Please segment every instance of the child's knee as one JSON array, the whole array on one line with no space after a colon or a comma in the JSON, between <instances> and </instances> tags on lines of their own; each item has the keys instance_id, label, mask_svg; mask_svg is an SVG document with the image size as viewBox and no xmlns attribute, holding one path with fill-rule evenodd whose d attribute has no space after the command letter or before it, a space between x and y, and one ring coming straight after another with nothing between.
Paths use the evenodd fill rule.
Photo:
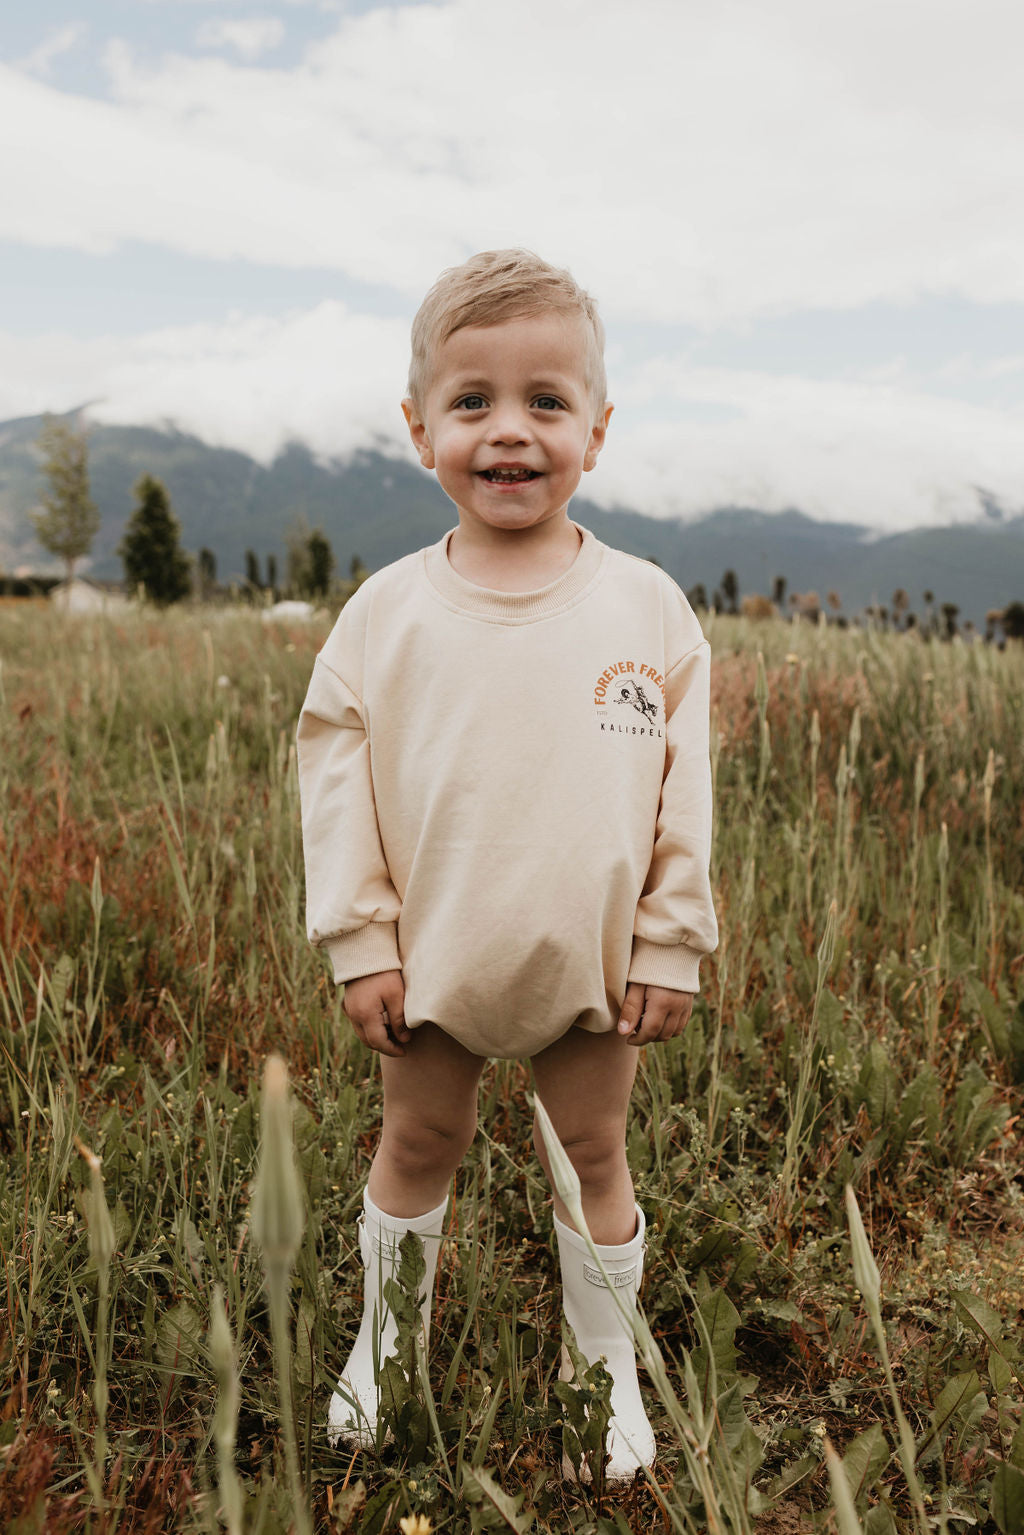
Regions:
<instances>
[{"instance_id":1,"label":"child's knee","mask_svg":"<svg viewBox=\"0 0 1024 1535\"><path fill-rule=\"evenodd\" d=\"M385 1122L383 1144L395 1169L410 1177L428 1170L455 1170L473 1142L476 1130L476 1110L464 1116L443 1119L431 1116L418 1117L408 1114Z\"/></svg>"},{"instance_id":2,"label":"child's knee","mask_svg":"<svg viewBox=\"0 0 1024 1535\"><path fill-rule=\"evenodd\" d=\"M591 1128L562 1137L562 1145L583 1185L601 1184L616 1176L625 1163L626 1155L624 1128L617 1125ZM543 1168L549 1171L549 1160L543 1137L536 1123L534 1127L534 1145Z\"/></svg>"}]
</instances>

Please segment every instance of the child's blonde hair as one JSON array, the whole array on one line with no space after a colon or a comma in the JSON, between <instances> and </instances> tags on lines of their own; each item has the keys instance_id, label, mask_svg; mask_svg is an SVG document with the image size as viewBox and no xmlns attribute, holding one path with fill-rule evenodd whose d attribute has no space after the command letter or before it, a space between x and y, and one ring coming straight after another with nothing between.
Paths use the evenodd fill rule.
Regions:
<instances>
[{"instance_id":1,"label":"child's blonde hair","mask_svg":"<svg viewBox=\"0 0 1024 1535\"><path fill-rule=\"evenodd\" d=\"M586 324L586 381L593 400L596 419L604 410L607 388L604 360L604 329L593 298L577 284L569 271L555 267L529 251L518 248L481 252L460 266L445 269L429 291L413 321L408 395L421 413L429 382L433 353L451 336L465 327L493 325L550 311L581 317Z\"/></svg>"}]
</instances>

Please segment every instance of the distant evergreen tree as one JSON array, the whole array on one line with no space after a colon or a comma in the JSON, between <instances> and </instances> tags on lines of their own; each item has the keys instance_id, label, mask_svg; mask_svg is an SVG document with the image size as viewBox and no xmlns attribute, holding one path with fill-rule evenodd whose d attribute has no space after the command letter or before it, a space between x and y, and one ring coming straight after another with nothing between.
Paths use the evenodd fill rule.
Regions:
<instances>
[{"instance_id":1,"label":"distant evergreen tree","mask_svg":"<svg viewBox=\"0 0 1024 1535\"><path fill-rule=\"evenodd\" d=\"M276 598L278 582L277 561L275 554L269 554L267 557L266 567L267 575L267 586Z\"/></svg>"},{"instance_id":2,"label":"distant evergreen tree","mask_svg":"<svg viewBox=\"0 0 1024 1535\"><path fill-rule=\"evenodd\" d=\"M958 632L957 621L960 609L958 605L951 602L946 602L941 605L943 624L943 637L951 640Z\"/></svg>"},{"instance_id":3,"label":"distant evergreen tree","mask_svg":"<svg viewBox=\"0 0 1024 1535\"><path fill-rule=\"evenodd\" d=\"M141 588L148 599L160 605L172 604L188 595L191 585L188 557L180 545L180 525L172 510L168 494L163 484L152 476L144 475L133 488L138 503L130 518L118 550L124 565L126 580L132 588Z\"/></svg>"},{"instance_id":4,"label":"distant evergreen tree","mask_svg":"<svg viewBox=\"0 0 1024 1535\"><path fill-rule=\"evenodd\" d=\"M935 629L935 619L933 610L934 594L930 589L925 589L922 595L925 606L925 619L924 628L926 633L933 633Z\"/></svg>"},{"instance_id":5,"label":"distant evergreen tree","mask_svg":"<svg viewBox=\"0 0 1024 1535\"><path fill-rule=\"evenodd\" d=\"M723 575L720 588L723 599L728 605L729 612L734 615L738 612L739 590L738 578L734 570L728 568Z\"/></svg>"},{"instance_id":6,"label":"distant evergreen tree","mask_svg":"<svg viewBox=\"0 0 1024 1535\"><path fill-rule=\"evenodd\" d=\"M335 565L335 559L329 542L322 530L316 528L309 536L307 544L309 564L308 570L309 588L309 595L313 597L327 597Z\"/></svg>"},{"instance_id":7,"label":"distant evergreen tree","mask_svg":"<svg viewBox=\"0 0 1024 1535\"><path fill-rule=\"evenodd\" d=\"M208 599L216 585L217 573L216 557L213 551L206 547L202 547L198 553L198 571L200 594L203 599Z\"/></svg>"},{"instance_id":8,"label":"distant evergreen tree","mask_svg":"<svg viewBox=\"0 0 1024 1535\"><path fill-rule=\"evenodd\" d=\"M100 525L99 512L90 495L87 440L85 432L76 432L63 421L47 415L38 440L43 455L42 470L49 483L49 492L42 497L42 507L32 514L37 537L46 550L65 561L68 581L72 578L75 561L89 552Z\"/></svg>"},{"instance_id":9,"label":"distant evergreen tree","mask_svg":"<svg viewBox=\"0 0 1024 1535\"><path fill-rule=\"evenodd\" d=\"M708 604L706 589L703 583L698 583L690 588L686 594L691 607L695 609L707 610Z\"/></svg>"},{"instance_id":10,"label":"distant evergreen tree","mask_svg":"<svg viewBox=\"0 0 1024 1535\"><path fill-rule=\"evenodd\" d=\"M262 587L260 576L258 556L252 549L245 550L246 581L251 591L259 591Z\"/></svg>"},{"instance_id":11,"label":"distant evergreen tree","mask_svg":"<svg viewBox=\"0 0 1024 1535\"><path fill-rule=\"evenodd\" d=\"M772 600L781 611L785 605L787 585L787 577L779 575L774 578L772 590Z\"/></svg>"},{"instance_id":12,"label":"distant evergreen tree","mask_svg":"<svg viewBox=\"0 0 1024 1535\"><path fill-rule=\"evenodd\" d=\"M1002 610L1001 623L1004 634L1008 639L1024 639L1024 602L1013 600Z\"/></svg>"},{"instance_id":13,"label":"distant evergreen tree","mask_svg":"<svg viewBox=\"0 0 1024 1535\"><path fill-rule=\"evenodd\" d=\"M309 543L310 531L304 515L298 514L292 521L285 534L287 569L287 591L291 597L306 597L309 593Z\"/></svg>"}]
</instances>

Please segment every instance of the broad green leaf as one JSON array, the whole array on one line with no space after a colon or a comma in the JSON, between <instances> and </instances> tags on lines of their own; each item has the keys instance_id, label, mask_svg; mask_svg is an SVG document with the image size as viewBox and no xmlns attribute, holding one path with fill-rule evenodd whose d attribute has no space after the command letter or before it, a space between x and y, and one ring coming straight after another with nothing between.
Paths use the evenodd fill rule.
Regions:
<instances>
[{"instance_id":1,"label":"broad green leaf","mask_svg":"<svg viewBox=\"0 0 1024 1535\"><path fill-rule=\"evenodd\" d=\"M156 1327L156 1355L161 1364L176 1375L197 1375L206 1359L205 1332L204 1324L197 1311L186 1302L179 1302L161 1315Z\"/></svg>"},{"instance_id":2,"label":"broad green leaf","mask_svg":"<svg viewBox=\"0 0 1024 1535\"><path fill-rule=\"evenodd\" d=\"M872 1124L879 1127L886 1126L892 1117L899 1097L899 1079L881 1042L872 1038L859 1075L859 1085L862 1098Z\"/></svg>"},{"instance_id":3,"label":"broad green leaf","mask_svg":"<svg viewBox=\"0 0 1024 1535\"><path fill-rule=\"evenodd\" d=\"M523 1499L523 1494L515 1499L503 1491L490 1474L482 1468L464 1466L464 1479L471 1497L474 1491L478 1496L473 1500L487 1503L500 1515L508 1528L520 1535L528 1535L534 1527L534 1521L520 1513L520 1505Z\"/></svg>"},{"instance_id":4,"label":"broad green leaf","mask_svg":"<svg viewBox=\"0 0 1024 1535\"><path fill-rule=\"evenodd\" d=\"M880 1423L875 1423L852 1441L842 1459L842 1466L855 1503L859 1504L868 1490L873 1486L889 1462L891 1451Z\"/></svg>"},{"instance_id":5,"label":"broad green leaf","mask_svg":"<svg viewBox=\"0 0 1024 1535\"><path fill-rule=\"evenodd\" d=\"M933 1067L926 1065L918 1072L905 1091L900 1106L897 1125L899 1143L903 1143L919 1123L921 1137L932 1144L937 1137L941 1111L941 1101L938 1077Z\"/></svg>"},{"instance_id":6,"label":"broad green leaf","mask_svg":"<svg viewBox=\"0 0 1024 1535\"><path fill-rule=\"evenodd\" d=\"M927 1461L938 1453L955 1421L966 1425L984 1414L988 1407L988 1400L981 1386L980 1378L974 1369L951 1377L940 1392L931 1415L931 1426L918 1447L917 1457L919 1461Z\"/></svg>"},{"instance_id":7,"label":"broad green leaf","mask_svg":"<svg viewBox=\"0 0 1024 1535\"><path fill-rule=\"evenodd\" d=\"M955 1290L951 1292L957 1310L963 1319L991 1345L998 1348L1003 1335L1003 1324L999 1314L980 1297L968 1291Z\"/></svg>"},{"instance_id":8,"label":"broad green leaf","mask_svg":"<svg viewBox=\"0 0 1024 1535\"><path fill-rule=\"evenodd\" d=\"M1017 1428L1012 1441L1008 1460L1011 1465L1024 1472L1024 1423Z\"/></svg>"},{"instance_id":9,"label":"broad green leaf","mask_svg":"<svg viewBox=\"0 0 1024 1535\"><path fill-rule=\"evenodd\" d=\"M890 1507L888 1503L882 1502L875 1505L866 1512L864 1519L864 1535L897 1535L897 1526Z\"/></svg>"},{"instance_id":10,"label":"broad green leaf","mask_svg":"<svg viewBox=\"0 0 1024 1535\"><path fill-rule=\"evenodd\" d=\"M1004 1356L996 1347L989 1349L988 1358L988 1369L989 1379L996 1394L1001 1395L1007 1392L1012 1381L1013 1375L1009 1364Z\"/></svg>"},{"instance_id":11,"label":"broad green leaf","mask_svg":"<svg viewBox=\"0 0 1024 1535\"><path fill-rule=\"evenodd\" d=\"M1002 1463L997 1468L993 1478L990 1514L1003 1535L1024 1535L1024 1473L1018 1467L1008 1463Z\"/></svg>"},{"instance_id":12,"label":"broad green leaf","mask_svg":"<svg viewBox=\"0 0 1024 1535\"><path fill-rule=\"evenodd\" d=\"M816 1455L807 1454L803 1456L782 1471L768 1486L766 1504L779 1500L790 1490L818 1470L820 1463Z\"/></svg>"},{"instance_id":13,"label":"broad green leaf","mask_svg":"<svg viewBox=\"0 0 1024 1535\"><path fill-rule=\"evenodd\" d=\"M790 1299L769 1299L764 1300L758 1309L758 1315L782 1321L791 1322L803 1320L803 1314L797 1303Z\"/></svg>"}]
</instances>

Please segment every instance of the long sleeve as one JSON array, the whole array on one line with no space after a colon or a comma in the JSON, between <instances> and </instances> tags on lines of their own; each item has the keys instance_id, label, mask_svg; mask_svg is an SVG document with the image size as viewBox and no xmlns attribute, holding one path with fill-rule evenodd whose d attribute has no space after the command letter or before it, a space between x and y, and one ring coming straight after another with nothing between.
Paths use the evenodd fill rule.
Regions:
<instances>
[{"instance_id":1,"label":"long sleeve","mask_svg":"<svg viewBox=\"0 0 1024 1535\"><path fill-rule=\"evenodd\" d=\"M336 982L401 966L396 929L401 903L388 869L381 842L370 768L370 753L360 699L320 656L317 660L298 726L297 745L307 899L307 929L311 942L328 950Z\"/></svg>"},{"instance_id":2,"label":"long sleeve","mask_svg":"<svg viewBox=\"0 0 1024 1535\"><path fill-rule=\"evenodd\" d=\"M665 769L652 861L636 915L629 980L689 991L699 990L699 960L717 946L718 932L709 879L712 819L712 803L709 746L710 652L703 640L680 659L665 678L667 747Z\"/></svg>"}]
</instances>

